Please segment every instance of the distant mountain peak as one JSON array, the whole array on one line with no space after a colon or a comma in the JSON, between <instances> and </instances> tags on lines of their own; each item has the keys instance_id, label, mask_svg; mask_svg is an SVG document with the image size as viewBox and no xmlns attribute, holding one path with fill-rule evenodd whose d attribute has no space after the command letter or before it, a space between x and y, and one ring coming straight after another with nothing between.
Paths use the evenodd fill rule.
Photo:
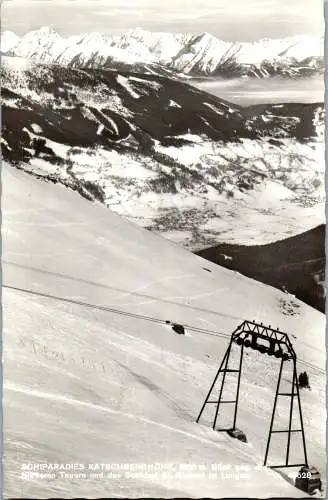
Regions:
<instances>
[{"instance_id":1,"label":"distant mountain peak","mask_svg":"<svg viewBox=\"0 0 328 500\"><path fill-rule=\"evenodd\" d=\"M47 26L43 26L38 29L28 32L24 35L23 35L22 39L30 38L34 37L35 38L60 37L61 38L57 31L56 31L52 28Z\"/></svg>"},{"instance_id":2,"label":"distant mountain peak","mask_svg":"<svg viewBox=\"0 0 328 500\"><path fill-rule=\"evenodd\" d=\"M13 47L19 43L20 39L20 37L13 32L8 30L7 30L2 33L1 38L1 50L4 54L5 53L9 52Z\"/></svg>"},{"instance_id":3,"label":"distant mountain peak","mask_svg":"<svg viewBox=\"0 0 328 500\"><path fill-rule=\"evenodd\" d=\"M50 34L59 34L51 27L47 26L43 26L38 30L35 31L38 32L36 31L40 32L40 33L45 35Z\"/></svg>"}]
</instances>

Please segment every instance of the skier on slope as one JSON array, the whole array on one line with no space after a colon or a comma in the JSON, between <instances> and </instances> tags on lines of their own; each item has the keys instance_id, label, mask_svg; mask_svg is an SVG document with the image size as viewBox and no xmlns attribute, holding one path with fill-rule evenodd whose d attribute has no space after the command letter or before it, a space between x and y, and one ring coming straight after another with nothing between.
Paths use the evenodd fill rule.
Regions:
<instances>
[{"instance_id":1,"label":"skier on slope","mask_svg":"<svg viewBox=\"0 0 328 500\"><path fill-rule=\"evenodd\" d=\"M306 371L300 373L299 378L299 386L302 388L308 388L310 389L309 381L308 376Z\"/></svg>"}]
</instances>

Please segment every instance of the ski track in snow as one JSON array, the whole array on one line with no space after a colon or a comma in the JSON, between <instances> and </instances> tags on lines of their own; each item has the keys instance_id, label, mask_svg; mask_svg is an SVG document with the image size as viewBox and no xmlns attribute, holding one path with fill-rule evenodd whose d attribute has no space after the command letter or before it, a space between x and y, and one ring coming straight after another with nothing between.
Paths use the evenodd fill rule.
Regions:
<instances>
[{"instance_id":1,"label":"ski track in snow","mask_svg":"<svg viewBox=\"0 0 328 500\"><path fill-rule=\"evenodd\" d=\"M4 389L20 393L38 398L47 399L53 401L75 406L82 406L97 411L119 415L129 419L133 419L177 433L206 444L216 448L221 448L220 444L205 438L181 429L176 428L160 422L156 422L147 418L146 418L119 410L98 405L56 394L48 393L18 386L17 385L4 382ZM237 452L246 455L249 460L249 455L241 449ZM252 463L257 464L254 460Z\"/></svg>"}]
</instances>

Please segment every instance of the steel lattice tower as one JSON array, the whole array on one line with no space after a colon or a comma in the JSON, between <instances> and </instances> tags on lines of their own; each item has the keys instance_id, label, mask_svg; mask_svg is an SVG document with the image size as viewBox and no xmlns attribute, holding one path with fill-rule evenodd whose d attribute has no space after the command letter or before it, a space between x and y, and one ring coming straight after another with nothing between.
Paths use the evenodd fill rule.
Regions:
<instances>
[{"instance_id":1,"label":"steel lattice tower","mask_svg":"<svg viewBox=\"0 0 328 500\"><path fill-rule=\"evenodd\" d=\"M278 329L274 329L252 321L245 321L238 326L232 334L228 347L201 409L196 421L198 423L207 404L216 404L215 414L213 422L213 430L222 431L230 431L236 429L237 413L238 407L244 348L249 347L257 350L261 353L281 358L281 361L276 390L269 431L264 461L264 465L267 465L269 451L272 434L279 433L287 433L287 441L286 457L284 465L273 465L269 467L275 468L303 466L308 466L304 428L299 389L296 366L297 357L289 338L287 334L282 332ZM278 397L286 397L290 398L290 406L288 428L284 429L273 430L276 414L276 409ZM304 463L290 464L289 459L291 436L292 433L301 433L302 439L304 458ZM228 429L216 429L217 421L221 404L235 404L232 427ZM222 395L227 373L234 373L238 375L236 395L234 400L223 400ZM293 366L292 385L291 392L280 392L280 389L283 367L285 363L291 361ZM229 362L232 346L235 343L241 347L238 369L229 369ZM292 425L294 401L295 397L297 400L300 423L300 428L294 429ZM211 396L216 387L220 373L222 377L218 400L210 400ZM258 340L263 341L258 344Z\"/></svg>"}]
</instances>

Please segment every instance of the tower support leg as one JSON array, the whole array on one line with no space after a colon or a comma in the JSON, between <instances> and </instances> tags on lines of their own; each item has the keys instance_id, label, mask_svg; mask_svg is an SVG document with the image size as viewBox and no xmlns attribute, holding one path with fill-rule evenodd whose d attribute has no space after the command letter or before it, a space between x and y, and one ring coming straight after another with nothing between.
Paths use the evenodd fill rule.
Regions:
<instances>
[{"instance_id":1,"label":"tower support leg","mask_svg":"<svg viewBox=\"0 0 328 500\"><path fill-rule=\"evenodd\" d=\"M222 394L225 381L226 374L227 372L229 359L231 351L232 346L232 342L231 341L227 350L227 354L226 358L225 365L223 372L223 376L220 389L219 397L216 408L214 420L213 425L213 430L215 430L219 409L221 402Z\"/></svg>"},{"instance_id":2,"label":"tower support leg","mask_svg":"<svg viewBox=\"0 0 328 500\"><path fill-rule=\"evenodd\" d=\"M240 358L239 369L237 387L236 399L234 415L233 428L234 430L236 427L237 412L239 399L240 386L241 374L242 370L243 354L244 346L242 343L241 347Z\"/></svg>"},{"instance_id":3,"label":"tower support leg","mask_svg":"<svg viewBox=\"0 0 328 500\"><path fill-rule=\"evenodd\" d=\"M284 360L283 362L283 358L281 361L278 379L275 397L270 426L269 432L266 449L264 461L264 466L266 466L270 443L274 419L276 408L277 400L279 392L282 371Z\"/></svg>"},{"instance_id":4,"label":"tower support leg","mask_svg":"<svg viewBox=\"0 0 328 500\"><path fill-rule=\"evenodd\" d=\"M306 446L305 437L304 426L302 413L300 397L298 381L297 377L296 364L296 359L295 362L295 377L296 391L298 402L299 413L300 419L302 437L303 449L304 455L305 465L308 466L308 462Z\"/></svg>"},{"instance_id":5,"label":"tower support leg","mask_svg":"<svg viewBox=\"0 0 328 500\"><path fill-rule=\"evenodd\" d=\"M198 423L204 410L207 403L210 397L212 391L215 385L219 375L226 360L230 353L231 347L232 342L230 342L229 346L226 352L219 368L211 386L204 402L196 421Z\"/></svg>"}]
</instances>

